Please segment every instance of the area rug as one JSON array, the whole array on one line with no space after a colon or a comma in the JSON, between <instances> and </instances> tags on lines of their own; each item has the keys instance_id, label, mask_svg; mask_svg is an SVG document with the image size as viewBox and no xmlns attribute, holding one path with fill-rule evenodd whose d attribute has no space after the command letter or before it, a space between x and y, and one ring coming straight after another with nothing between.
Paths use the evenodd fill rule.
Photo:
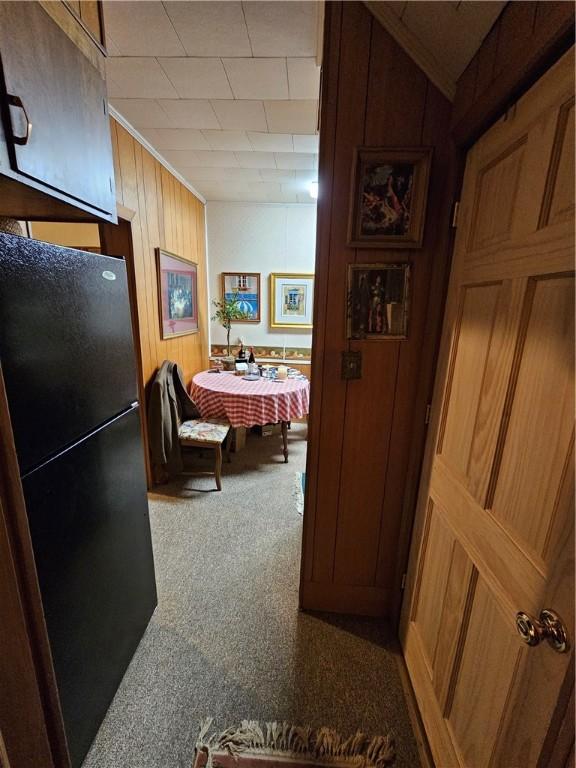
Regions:
<instances>
[{"instance_id":1,"label":"area rug","mask_svg":"<svg viewBox=\"0 0 576 768\"><path fill-rule=\"evenodd\" d=\"M306 472L296 472L295 475L294 490L293 494L296 502L296 509L299 515L303 515L304 507L304 496L306 477Z\"/></svg>"},{"instance_id":2,"label":"area rug","mask_svg":"<svg viewBox=\"0 0 576 768\"><path fill-rule=\"evenodd\" d=\"M257 721L242 721L241 725L210 734L213 719L209 718L201 723L199 735L196 744L193 768L293 768L308 768L312 765L352 768L384 768L392 763L394 756L394 747L391 735L369 737L359 731L345 739L335 730L325 727L315 730L307 726L295 726L284 722L280 723L274 722L261 724Z\"/></svg>"}]
</instances>

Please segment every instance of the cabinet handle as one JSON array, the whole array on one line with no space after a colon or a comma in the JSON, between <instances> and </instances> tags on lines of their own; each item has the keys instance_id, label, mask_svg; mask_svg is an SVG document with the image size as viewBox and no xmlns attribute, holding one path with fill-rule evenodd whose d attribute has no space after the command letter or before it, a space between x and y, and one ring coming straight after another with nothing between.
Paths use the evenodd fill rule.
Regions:
<instances>
[{"instance_id":1,"label":"cabinet handle","mask_svg":"<svg viewBox=\"0 0 576 768\"><path fill-rule=\"evenodd\" d=\"M15 144L22 145L27 145L32 129L32 124L29 118L23 103L20 97L11 94L7 94L7 99L9 106L12 106L21 109L24 115L26 122L26 133L22 136L16 136L12 129L12 139Z\"/></svg>"}]
</instances>

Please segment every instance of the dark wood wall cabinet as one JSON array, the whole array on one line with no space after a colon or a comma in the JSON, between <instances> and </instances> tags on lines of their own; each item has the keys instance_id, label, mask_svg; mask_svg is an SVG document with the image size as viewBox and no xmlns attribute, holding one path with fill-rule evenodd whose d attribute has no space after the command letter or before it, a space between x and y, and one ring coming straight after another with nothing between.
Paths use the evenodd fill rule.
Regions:
<instances>
[{"instance_id":1,"label":"dark wood wall cabinet","mask_svg":"<svg viewBox=\"0 0 576 768\"><path fill-rule=\"evenodd\" d=\"M1 59L0 100L2 123L0 130L0 215L31 219L116 220L115 186L102 46L63 3L17 2L0 2L0 55ZM63 12L61 19L54 10Z\"/></svg>"}]
</instances>

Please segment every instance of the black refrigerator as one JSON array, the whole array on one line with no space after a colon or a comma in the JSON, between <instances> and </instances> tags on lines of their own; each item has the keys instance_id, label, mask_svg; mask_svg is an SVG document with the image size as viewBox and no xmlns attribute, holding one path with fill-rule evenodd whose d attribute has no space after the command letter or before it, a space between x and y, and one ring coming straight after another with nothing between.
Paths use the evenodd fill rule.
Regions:
<instances>
[{"instance_id":1,"label":"black refrigerator","mask_svg":"<svg viewBox=\"0 0 576 768\"><path fill-rule=\"evenodd\" d=\"M133 340L125 265L121 260L0 233L0 361L5 384L46 622L69 749L74 768L81 765L147 625L157 601L149 520Z\"/></svg>"}]
</instances>

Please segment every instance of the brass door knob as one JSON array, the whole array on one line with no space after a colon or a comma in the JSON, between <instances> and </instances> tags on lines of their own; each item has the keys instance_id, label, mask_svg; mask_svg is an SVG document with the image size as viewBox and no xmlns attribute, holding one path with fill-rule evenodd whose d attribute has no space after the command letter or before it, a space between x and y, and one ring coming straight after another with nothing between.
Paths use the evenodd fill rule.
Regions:
<instances>
[{"instance_id":1,"label":"brass door knob","mask_svg":"<svg viewBox=\"0 0 576 768\"><path fill-rule=\"evenodd\" d=\"M518 633L523 641L530 646L537 646L544 638L557 653L565 653L569 648L568 634L561 619L554 611L547 609L543 609L538 620L523 612L516 613L516 626Z\"/></svg>"}]
</instances>

